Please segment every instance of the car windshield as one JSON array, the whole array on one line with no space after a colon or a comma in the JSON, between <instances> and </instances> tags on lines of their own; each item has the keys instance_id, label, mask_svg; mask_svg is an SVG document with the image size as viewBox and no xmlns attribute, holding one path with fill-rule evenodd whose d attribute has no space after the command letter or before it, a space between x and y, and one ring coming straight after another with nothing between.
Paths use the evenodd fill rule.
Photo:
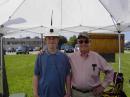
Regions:
<instances>
[{"instance_id":1,"label":"car windshield","mask_svg":"<svg viewBox=\"0 0 130 97\"><path fill-rule=\"evenodd\" d=\"M65 46L66 49L73 49L73 47L69 45Z\"/></svg>"},{"instance_id":2,"label":"car windshield","mask_svg":"<svg viewBox=\"0 0 130 97\"><path fill-rule=\"evenodd\" d=\"M25 49L27 48L23 46L19 46L18 49Z\"/></svg>"}]
</instances>

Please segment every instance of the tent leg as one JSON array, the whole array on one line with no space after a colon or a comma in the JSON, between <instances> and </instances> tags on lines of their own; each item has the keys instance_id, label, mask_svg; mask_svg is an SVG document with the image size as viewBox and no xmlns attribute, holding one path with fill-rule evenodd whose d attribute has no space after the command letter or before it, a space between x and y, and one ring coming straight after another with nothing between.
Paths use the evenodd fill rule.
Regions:
<instances>
[{"instance_id":1,"label":"tent leg","mask_svg":"<svg viewBox=\"0 0 130 97\"><path fill-rule=\"evenodd\" d=\"M121 71L121 34L119 30L118 35L119 47L119 57L118 61L119 67L118 68L119 74Z\"/></svg>"},{"instance_id":2,"label":"tent leg","mask_svg":"<svg viewBox=\"0 0 130 97\"><path fill-rule=\"evenodd\" d=\"M0 87L1 89L0 94L1 96L0 97L9 97L9 93L7 79L6 72L4 58L3 45L3 37L1 36L3 36L0 32L0 76L1 74L0 79L0 85L1 83Z\"/></svg>"}]
</instances>

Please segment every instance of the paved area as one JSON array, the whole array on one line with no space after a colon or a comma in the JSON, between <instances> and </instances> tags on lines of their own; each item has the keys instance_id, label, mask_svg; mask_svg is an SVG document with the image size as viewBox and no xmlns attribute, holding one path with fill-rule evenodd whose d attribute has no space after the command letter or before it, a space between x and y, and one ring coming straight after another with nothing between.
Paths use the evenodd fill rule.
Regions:
<instances>
[{"instance_id":1,"label":"paved area","mask_svg":"<svg viewBox=\"0 0 130 97\"><path fill-rule=\"evenodd\" d=\"M16 55L16 52L13 52L9 53L11 52L6 52L6 55ZM33 52L29 52L29 54L38 54L39 51L31 51Z\"/></svg>"},{"instance_id":2,"label":"paved area","mask_svg":"<svg viewBox=\"0 0 130 97\"><path fill-rule=\"evenodd\" d=\"M124 53L130 53L130 49L129 51L125 50Z\"/></svg>"}]
</instances>

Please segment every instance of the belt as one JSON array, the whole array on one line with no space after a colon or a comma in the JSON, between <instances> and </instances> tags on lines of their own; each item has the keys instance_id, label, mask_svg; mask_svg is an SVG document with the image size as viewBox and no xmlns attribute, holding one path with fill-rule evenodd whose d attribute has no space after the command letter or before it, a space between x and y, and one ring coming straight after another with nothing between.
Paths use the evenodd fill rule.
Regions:
<instances>
[{"instance_id":1,"label":"belt","mask_svg":"<svg viewBox=\"0 0 130 97\"><path fill-rule=\"evenodd\" d=\"M88 93L93 91L91 90L82 90L77 88L73 86L72 85L72 89L73 89L79 92L84 93Z\"/></svg>"}]
</instances>

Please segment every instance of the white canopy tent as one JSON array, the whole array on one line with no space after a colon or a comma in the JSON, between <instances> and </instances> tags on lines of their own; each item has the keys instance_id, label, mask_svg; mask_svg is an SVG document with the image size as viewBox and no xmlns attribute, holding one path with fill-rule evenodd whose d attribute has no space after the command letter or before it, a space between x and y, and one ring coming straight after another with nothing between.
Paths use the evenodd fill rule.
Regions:
<instances>
[{"instance_id":1,"label":"white canopy tent","mask_svg":"<svg viewBox=\"0 0 130 97\"><path fill-rule=\"evenodd\" d=\"M16 10L16 8L18 8L23 1L24 0L0 0L0 25L1 25L8 21L11 16Z\"/></svg>"},{"instance_id":2,"label":"white canopy tent","mask_svg":"<svg viewBox=\"0 0 130 97\"><path fill-rule=\"evenodd\" d=\"M51 27L51 18L52 12L53 10L53 17L52 15L53 22L52 28L63 29L68 30L68 27L72 27L71 29L73 32L73 27L77 29L78 26L79 28L78 32L84 31L88 31L92 29L96 29L100 27L100 28L106 26L112 25L113 23L109 14L106 10L101 4L98 0L71 0L71 3L70 0L25 0L21 7L17 9L17 11L12 15L11 19L20 18L24 18L27 22L20 24L16 24L9 26L11 27L25 29L32 27L34 27L36 31L37 28L35 27L41 27L41 31L39 32L43 32L45 30L42 30L44 27L47 28ZM84 26L84 30L83 28Z\"/></svg>"},{"instance_id":3,"label":"white canopy tent","mask_svg":"<svg viewBox=\"0 0 130 97\"><path fill-rule=\"evenodd\" d=\"M23 2L23 0L4 0L0 1L0 14L1 12L0 21L0 34L6 35L7 34L14 31L14 30L18 30L13 28L7 27L8 26L12 24L15 24L27 22L22 18L19 18L11 19L12 15L16 12L18 7L20 7L20 6Z\"/></svg>"},{"instance_id":4,"label":"white canopy tent","mask_svg":"<svg viewBox=\"0 0 130 97\"><path fill-rule=\"evenodd\" d=\"M108 32L119 32L129 31L130 25L130 0L70 0L24 0L24 3L23 0L4 0L0 1L0 13L3 12L5 13L1 14L0 21L0 25L4 25L5 28L0 28L0 29L3 33L1 34L5 34L17 32L17 30L23 31L27 31L41 33L48 32L49 28L52 27L58 29L59 29L66 33L70 31L71 32L76 33L74 32L90 31L88 32L96 31L101 32L102 30ZM11 23L7 23L6 21L11 22L9 21L14 20L19 19L17 18L24 19L24 21L13 24L15 22ZM1 54L0 57L2 61L2 45L0 51ZM120 54L119 57L119 73L120 71L120 58ZM51 26L51 14L53 21L53 25ZM0 39L1 43L2 43L2 38ZM119 49L120 47L120 40L119 42ZM120 39L120 33L119 34L119 41ZM3 64L1 60L1 67L2 65ZM120 53L120 48L119 50L119 55ZM53 10L53 14L52 16L52 12ZM22 4L21 5L21 6L18 5ZM103 3L104 7L102 5ZM9 26L7 27L5 27L5 26ZM11 24L10 26L8 25ZM113 25L115 26L110 26ZM12 28L7 28L10 27Z\"/></svg>"},{"instance_id":5,"label":"white canopy tent","mask_svg":"<svg viewBox=\"0 0 130 97\"><path fill-rule=\"evenodd\" d=\"M130 4L130 0L104 0L71 0L71 3L70 0L24 0L24 3L19 7L18 8L10 18L10 20L13 19L21 18L25 20L26 22L17 24L13 24L9 26L15 29L17 29L35 32L39 33L43 33L48 32L49 28L52 27L61 31L62 33L60 34L66 33L73 32L71 33L86 31L91 32L95 31L96 32L108 33L112 32L114 33L118 32L129 31L129 13L130 7L129 9ZM53 23L51 27L51 25L51 17L53 21ZM120 33L119 35L119 40L120 40ZM120 52L120 50L119 50L119 54ZM120 60L119 63L120 65ZM120 41L119 42L120 45Z\"/></svg>"},{"instance_id":6,"label":"white canopy tent","mask_svg":"<svg viewBox=\"0 0 130 97\"><path fill-rule=\"evenodd\" d=\"M129 32L130 30L130 17L129 19L130 15L130 0L99 0L106 10L110 13L113 20L114 26L110 26L105 28L108 30L112 30L110 31L118 32L119 42L119 72L121 72L121 62L120 58L121 56L120 41L120 33L123 32Z\"/></svg>"},{"instance_id":7,"label":"white canopy tent","mask_svg":"<svg viewBox=\"0 0 130 97\"><path fill-rule=\"evenodd\" d=\"M113 0L115 1L111 0L100 0L100 1L108 11L109 13L110 11L110 13L117 23L125 24L126 23L130 23L130 17L129 19L130 15L130 0Z\"/></svg>"},{"instance_id":8,"label":"white canopy tent","mask_svg":"<svg viewBox=\"0 0 130 97\"><path fill-rule=\"evenodd\" d=\"M6 74L4 62L3 51L3 42L2 38L4 37L2 37L4 33L3 34L3 30L5 32L5 29L7 33L7 31L10 31L10 28L7 29L5 28L3 24L7 25L9 24L13 24L10 22L7 23L7 20L8 22L11 16L15 11L17 7L21 4L23 0L0 0L0 14L1 12L0 17L0 96L4 97L3 96L3 95L6 96L8 96L9 95L7 82L6 78Z\"/></svg>"},{"instance_id":9,"label":"white canopy tent","mask_svg":"<svg viewBox=\"0 0 130 97\"><path fill-rule=\"evenodd\" d=\"M112 30L123 32L130 31L130 0L99 0L106 9L111 15L111 16L114 20L115 21L115 25L116 27L108 27L109 31L111 29ZM116 28L116 30L114 29Z\"/></svg>"}]
</instances>

